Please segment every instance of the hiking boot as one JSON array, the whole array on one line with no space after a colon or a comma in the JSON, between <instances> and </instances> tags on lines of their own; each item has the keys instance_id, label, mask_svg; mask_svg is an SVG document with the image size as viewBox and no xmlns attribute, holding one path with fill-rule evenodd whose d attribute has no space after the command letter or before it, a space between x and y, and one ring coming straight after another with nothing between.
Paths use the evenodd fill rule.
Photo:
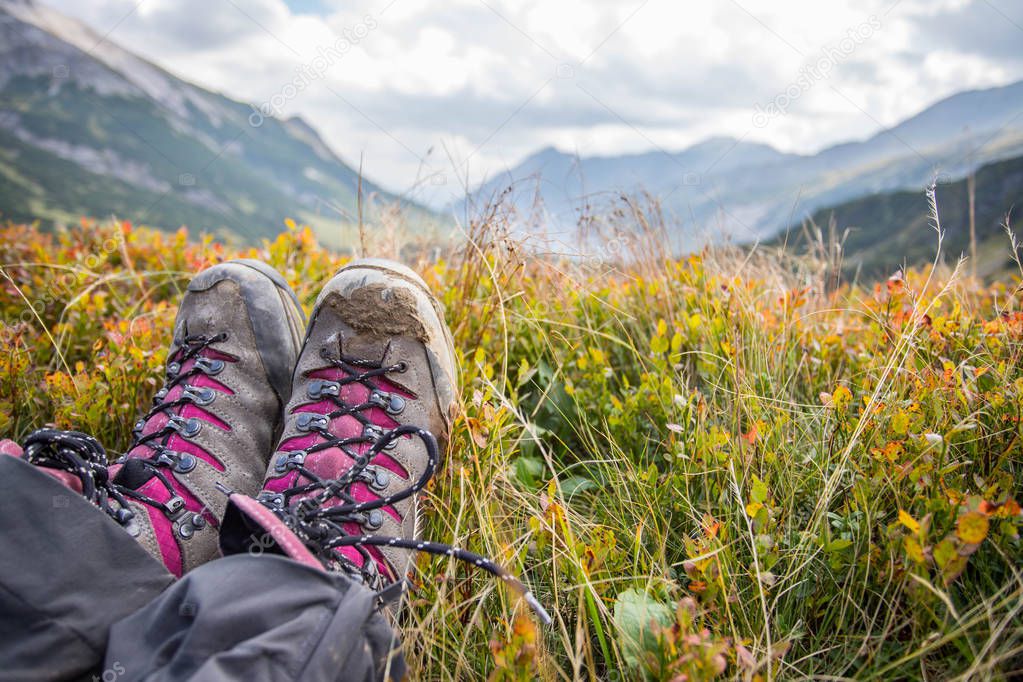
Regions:
<instances>
[{"instance_id":1,"label":"hiking boot","mask_svg":"<svg viewBox=\"0 0 1023 682\"><path fill-rule=\"evenodd\" d=\"M418 503L416 494L434 472L446 446L455 404L455 357L439 305L417 274L402 265L380 260L359 260L341 269L322 291L316 303L295 372L292 397L286 409L284 435L271 459L259 500L278 515L298 514L294 520L302 525L301 534L325 565L356 576L376 587L402 579L408 570L411 552L398 548L325 547L321 540L372 533L400 538L417 537ZM421 431L430 433L428 441L416 435Z\"/></svg>"},{"instance_id":2,"label":"hiking boot","mask_svg":"<svg viewBox=\"0 0 1023 682\"><path fill-rule=\"evenodd\" d=\"M83 493L112 516L172 573L178 576L216 556L218 549L218 533L228 499L217 485L252 493L258 492L269 454L282 429L282 409L290 398L292 372L300 346L304 315L293 292L282 277L268 265L252 260L236 260L209 268L192 279L180 305L166 365L166 383L153 398L153 406L135 425L133 446L115 464L105 467L105 451L92 438L71 432L37 432L26 441L25 458L41 466L69 470L81 479Z\"/></svg>"},{"instance_id":3,"label":"hiking boot","mask_svg":"<svg viewBox=\"0 0 1023 682\"><path fill-rule=\"evenodd\" d=\"M466 560L504 579L521 592L546 620L547 616L520 582L499 566L472 552L418 539L418 497L444 457L455 408L455 360L450 334L444 323L440 306L421 278L405 266L382 260L364 259L342 268L322 291L316 303L294 377L292 398L286 409L284 434L270 462L264 486L257 499L233 493L220 539L224 553L269 551L284 554L309 565L344 574L393 599L404 590L414 550Z\"/></svg>"}]
</instances>

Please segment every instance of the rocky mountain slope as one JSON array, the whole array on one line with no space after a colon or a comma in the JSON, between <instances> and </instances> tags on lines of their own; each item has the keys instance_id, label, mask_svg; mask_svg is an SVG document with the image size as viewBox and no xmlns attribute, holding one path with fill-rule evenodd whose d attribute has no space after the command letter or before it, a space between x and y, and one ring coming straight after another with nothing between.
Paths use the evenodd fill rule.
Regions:
<instances>
[{"instance_id":1,"label":"rocky mountain slope","mask_svg":"<svg viewBox=\"0 0 1023 682\"><path fill-rule=\"evenodd\" d=\"M645 190L660 199L665 209L684 227L679 239L680 248L695 246L700 239L729 237L744 242L771 236L821 208L879 192L902 189L922 189L936 177L959 178L982 164L1023 154L1023 81L1008 86L960 93L938 102L910 118L867 139L833 146L813 155L784 154L765 145L727 138L714 138L677 153L664 151L612 157L577 156L548 147L487 181L473 193L471 200L479 205L511 188L508 196L524 215L536 216L539 207L547 223L565 228L574 225L583 212L600 212L601 205L621 194Z\"/></svg>"},{"instance_id":2,"label":"rocky mountain slope","mask_svg":"<svg viewBox=\"0 0 1023 682\"><path fill-rule=\"evenodd\" d=\"M335 154L311 127L298 118L282 120L262 115L251 106L190 84L121 48L80 23L31 0L0 0L0 217L16 220L71 221L82 215L102 217L112 215L167 228L183 226L250 241L279 231L285 217L308 222L328 238L357 220L358 173ZM399 199L364 178L361 191L369 206L391 204ZM411 215L426 216L426 211L411 205Z\"/></svg>"}]
</instances>

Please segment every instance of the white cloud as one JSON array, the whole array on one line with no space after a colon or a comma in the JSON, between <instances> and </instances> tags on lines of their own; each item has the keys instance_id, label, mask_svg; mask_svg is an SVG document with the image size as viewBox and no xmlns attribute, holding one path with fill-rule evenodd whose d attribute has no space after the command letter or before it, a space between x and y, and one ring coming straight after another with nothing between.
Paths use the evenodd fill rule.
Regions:
<instances>
[{"instance_id":1,"label":"white cloud","mask_svg":"<svg viewBox=\"0 0 1023 682\"><path fill-rule=\"evenodd\" d=\"M865 136L959 90L1002 83L1023 77L1023 59L1010 53L1020 36L1010 22L979 0L787 0L690 1L670 0L363 0L322 3L333 8L326 16L293 13L282 0L144 0L133 10L138 0L49 0L52 5L89 23L101 34L188 79L240 99L259 102L273 95L318 53L370 24L322 79L288 104L285 115L302 114L347 160L363 156L368 175L397 190L412 185L425 157L434 168L451 170L444 147L478 179L545 145L599 154L680 148L710 134L742 136L793 151L811 151L831 143ZM815 62L873 16L880 27L836 62L828 75L803 89L784 115L759 128L751 124L755 105L769 102L796 82L803 68ZM950 41L950 27L969 20L998 35L985 41ZM999 0L1000 12L1021 24L1023 16Z\"/></svg>"}]
</instances>

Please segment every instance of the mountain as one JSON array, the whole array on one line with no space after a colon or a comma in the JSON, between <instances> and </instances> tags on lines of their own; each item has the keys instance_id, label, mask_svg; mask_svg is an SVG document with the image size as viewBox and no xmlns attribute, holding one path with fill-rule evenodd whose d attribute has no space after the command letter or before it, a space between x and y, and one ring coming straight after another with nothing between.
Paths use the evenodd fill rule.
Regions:
<instances>
[{"instance_id":1,"label":"mountain","mask_svg":"<svg viewBox=\"0 0 1023 682\"><path fill-rule=\"evenodd\" d=\"M889 275L905 263L913 265L933 261L936 248L936 236L932 227L932 215L925 192L919 190L887 192L863 197L814 212L811 223L829 234L833 225L835 235L843 244L844 267L848 271L859 271L868 276ZM1023 156L985 165L974 173L974 213L978 260L976 264L978 275L997 274L1012 264L1010 242L1002 227L1007 215L1016 214L1011 224L1019 225L1019 212L1023 207ZM944 233L943 249L946 261L954 262L962 254L970 254L968 180L961 180L936 185L936 200L940 222ZM808 240L815 240L814 230L804 230L802 224L790 228L773 240L774 244L785 243L796 249L809 248Z\"/></svg>"},{"instance_id":2,"label":"mountain","mask_svg":"<svg viewBox=\"0 0 1023 682\"><path fill-rule=\"evenodd\" d=\"M546 148L480 186L469 199L479 205L502 193L525 215L535 215L539 207L546 221L564 229L573 226L583 211L600 211L600 205L626 193L644 190L661 200L662 206L685 226L679 238L679 248L692 248L703 238L749 241L770 237L818 209L863 196L891 190L924 187L937 177L960 177L984 163L1023 154L1023 81L1002 87L958 93L931 106L894 127L863 140L832 146L813 155L784 154L768 146L725 138L713 138L680 152L661 151L612 157L585 157Z\"/></svg>"},{"instance_id":3,"label":"mountain","mask_svg":"<svg viewBox=\"0 0 1023 682\"><path fill-rule=\"evenodd\" d=\"M0 217L15 220L41 219L45 223L73 221L83 215L100 217L110 215L167 228L188 227L250 242L278 232L287 217L312 224L329 244L345 226L357 221L358 173L338 157L310 126L298 118L282 120L262 115L251 106L190 84L111 43L80 23L31 0L0 0ZM398 202L397 198L364 178L361 189L371 207ZM411 215L426 216L425 210L411 204Z\"/></svg>"},{"instance_id":4,"label":"mountain","mask_svg":"<svg viewBox=\"0 0 1023 682\"><path fill-rule=\"evenodd\" d=\"M583 159L548 147L529 157L514 169L502 174L491 181L493 187L515 182L518 178L542 175L559 184L578 190L577 196L586 190L586 185L602 188L614 186L625 189L640 189L653 179L678 176L680 169L714 167L718 171L726 171L741 167L781 162L794 156L781 153L766 145L740 142L728 137L715 137L678 153L651 152L613 157L591 157Z\"/></svg>"},{"instance_id":5,"label":"mountain","mask_svg":"<svg viewBox=\"0 0 1023 682\"><path fill-rule=\"evenodd\" d=\"M744 142L728 137L713 137L677 153L658 151L618 156L581 157L548 147L530 156L513 168L496 175L473 193L472 201L481 205L501 194L529 216L538 200L547 222L557 227L575 223L584 207L598 210L603 203L613 200L622 193L628 194L645 191L669 200L672 206L678 206L677 198L691 194L711 173L724 174L785 163L800 157L780 152L765 144Z\"/></svg>"}]
</instances>

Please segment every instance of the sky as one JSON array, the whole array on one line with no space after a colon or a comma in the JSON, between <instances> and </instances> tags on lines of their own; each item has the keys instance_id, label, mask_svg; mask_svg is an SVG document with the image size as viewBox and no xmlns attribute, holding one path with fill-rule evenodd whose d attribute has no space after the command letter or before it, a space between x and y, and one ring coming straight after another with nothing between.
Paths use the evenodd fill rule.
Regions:
<instances>
[{"instance_id":1,"label":"sky","mask_svg":"<svg viewBox=\"0 0 1023 682\"><path fill-rule=\"evenodd\" d=\"M679 150L713 135L767 143L787 152L811 153L831 144L869 136L958 91L1001 85L1023 79L1023 3L1015 0L595 0L59 0L42 0L183 78L282 117L303 116L342 158L385 187L437 206L547 145L584 156Z\"/></svg>"}]
</instances>

